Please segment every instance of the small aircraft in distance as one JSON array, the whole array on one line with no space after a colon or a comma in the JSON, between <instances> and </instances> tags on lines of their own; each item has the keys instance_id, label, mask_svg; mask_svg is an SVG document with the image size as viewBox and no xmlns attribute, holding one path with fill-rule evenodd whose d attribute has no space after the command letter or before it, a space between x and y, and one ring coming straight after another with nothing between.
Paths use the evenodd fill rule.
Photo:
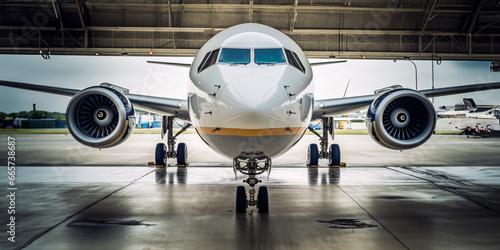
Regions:
<instances>
[{"instance_id":1,"label":"small aircraft in distance","mask_svg":"<svg viewBox=\"0 0 500 250\"><path fill-rule=\"evenodd\" d=\"M500 119L500 109L496 106L487 105L483 105L478 107L472 98L463 98L463 105L457 104L454 111L450 111L446 109L437 112L437 118L464 118L487 119Z\"/></svg>"},{"instance_id":2,"label":"small aircraft in distance","mask_svg":"<svg viewBox=\"0 0 500 250\"><path fill-rule=\"evenodd\" d=\"M96 148L105 148L115 146L126 140L133 130L135 121L134 112L136 108L163 115L162 138L166 135L166 143L157 143L155 157L156 165L165 166L167 158L176 158L179 167L188 165L187 145L180 142L175 150L176 137L192 125L204 142L217 152L233 160L233 169L249 177L244 181L249 185L248 198L245 186L237 186L236 211L243 214L249 206L257 206L261 213L269 213L268 187L260 186L257 194L256 185L261 182L256 176L271 169L272 159L286 152L302 138L312 120L322 120L323 135L317 134L320 138L320 148L315 144L309 144L307 152L307 167L318 167L318 159L328 159L328 166L339 166L341 158L340 149L337 144L329 144L329 135L334 139L333 116L368 108L367 127L372 138L379 144L390 149L401 150L414 148L426 142L435 130L436 112L428 98L454 94L500 88L500 82L424 90L418 91L397 86L388 87L369 95L319 100L314 98L311 82L313 75L311 67L326 63L310 63L301 48L290 38L276 29L260 24L251 23L234 26L219 33L204 44L191 64L163 62L153 62L190 68L189 93L185 99L139 95L130 93L127 89L107 83L81 90L55 87L8 81L0 81L0 85L73 97L67 107L67 126L73 137L84 145ZM188 126L173 134L173 119L180 119L188 122Z\"/></svg>"}]
</instances>

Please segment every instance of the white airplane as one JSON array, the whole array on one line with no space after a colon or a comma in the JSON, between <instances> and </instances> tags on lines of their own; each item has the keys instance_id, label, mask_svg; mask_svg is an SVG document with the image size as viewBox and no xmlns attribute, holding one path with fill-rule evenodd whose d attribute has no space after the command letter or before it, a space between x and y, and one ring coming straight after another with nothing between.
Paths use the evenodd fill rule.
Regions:
<instances>
[{"instance_id":1,"label":"white airplane","mask_svg":"<svg viewBox=\"0 0 500 250\"><path fill-rule=\"evenodd\" d=\"M467 119L468 118L483 119L500 119L500 109L496 108L495 109L491 109L483 112L471 112L466 114Z\"/></svg>"},{"instance_id":2,"label":"white airplane","mask_svg":"<svg viewBox=\"0 0 500 250\"><path fill-rule=\"evenodd\" d=\"M245 186L238 186L236 198L236 212L245 212L248 206L257 206L261 214L269 211L267 186L260 186L257 198L255 187L261 181L255 177L271 169L271 159L284 153L300 140L312 120L322 120L323 133L320 137L320 149L315 143L308 146L307 167L318 167L318 159L329 159L329 166L340 165L340 150L337 144L329 144L329 133L333 139L333 116L368 108L367 123L370 134L377 143L391 149L402 150L416 147L428 140L435 128L436 114L433 106L427 97L433 97L500 88L500 82L419 91L393 86L377 91L373 95L319 100L314 99L311 81L313 77L311 66L320 65L325 63L310 63L301 48L290 38L276 29L260 24L242 24L224 30L212 38L201 48L191 64L163 63L170 65L190 67L190 92L185 100L132 94L126 89L107 83L79 90L7 81L0 81L0 85L69 96L73 96L67 108L67 126L73 137L84 145L96 148L105 148L115 146L126 140L133 130L135 122L134 107L163 115L162 136L167 135L166 143L159 143L156 148L156 164L165 166L167 158L176 158L178 166L186 166L188 162L186 144L180 143L175 151L175 139L186 127L173 136L172 123L174 118L186 121L193 125L202 140L218 153L233 159L233 169L249 176L245 182L250 186L248 200Z\"/></svg>"},{"instance_id":3,"label":"white airplane","mask_svg":"<svg viewBox=\"0 0 500 250\"><path fill-rule=\"evenodd\" d=\"M478 107L472 98L464 98L463 101L464 110L460 110L450 111L449 110L443 111L438 111L437 116L439 118L465 118L486 119L500 119L500 110L495 106L491 109L484 111L478 111Z\"/></svg>"}]
</instances>

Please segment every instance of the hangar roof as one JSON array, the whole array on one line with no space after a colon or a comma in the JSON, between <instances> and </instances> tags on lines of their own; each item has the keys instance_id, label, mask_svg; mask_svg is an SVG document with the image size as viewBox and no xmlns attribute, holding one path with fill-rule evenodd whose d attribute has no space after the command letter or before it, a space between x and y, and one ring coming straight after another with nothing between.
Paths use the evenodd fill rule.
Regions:
<instances>
[{"instance_id":1,"label":"hangar roof","mask_svg":"<svg viewBox=\"0 0 500 250\"><path fill-rule=\"evenodd\" d=\"M151 51L154 55L171 56L192 56L209 39L216 33L233 25L249 22L262 23L283 31L298 43L309 57L328 58L383 58L399 59L403 58L420 59L500 60L500 0L203 0L7 0L0 2L0 54L63 54L90 55L98 53L102 55L148 55Z\"/></svg>"}]
</instances>

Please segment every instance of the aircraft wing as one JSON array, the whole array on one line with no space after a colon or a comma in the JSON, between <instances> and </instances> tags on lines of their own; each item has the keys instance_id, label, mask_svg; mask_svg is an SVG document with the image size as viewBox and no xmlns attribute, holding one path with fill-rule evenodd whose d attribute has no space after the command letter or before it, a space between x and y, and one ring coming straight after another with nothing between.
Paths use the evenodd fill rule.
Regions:
<instances>
[{"instance_id":1,"label":"aircraft wing","mask_svg":"<svg viewBox=\"0 0 500 250\"><path fill-rule=\"evenodd\" d=\"M371 103L380 95L378 94L371 95L330 99L316 100L314 103L312 119L314 120L323 117L335 116L368 108ZM419 91L429 98L450 95L487 90L500 89L500 82L495 82L489 83L474 84L461 86L440 88L423 90Z\"/></svg>"},{"instance_id":2,"label":"aircraft wing","mask_svg":"<svg viewBox=\"0 0 500 250\"><path fill-rule=\"evenodd\" d=\"M159 114L170 116L173 116L190 122L186 100L178 99L149 96L126 93L126 95L133 104L135 108ZM0 86L4 86L47 93L67 96L72 97L81 90L73 89L49 86L8 81L4 81L0 80Z\"/></svg>"}]
</instances>

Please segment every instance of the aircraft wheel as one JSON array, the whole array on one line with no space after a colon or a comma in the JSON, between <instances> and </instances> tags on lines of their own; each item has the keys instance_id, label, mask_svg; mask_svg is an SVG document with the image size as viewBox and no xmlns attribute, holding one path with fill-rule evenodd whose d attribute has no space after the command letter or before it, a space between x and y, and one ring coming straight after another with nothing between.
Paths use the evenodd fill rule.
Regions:
<instances>
[{"instance_id":1,"label":"aircraft wheel","mask_svg":"<svg viewBox=\"0 0 500 250\"><path fill-rule=\"evenodd\" d=\"M166 156L165 158L166 152L166 145L163 143L159 143L156 145L155 156L155 165L164 166L162 167L166 166Z\"/></svg>"},{"instance_id":2,"label":"aircraft wheel","mask_svg":"<svg viewBox=\"0 0 500 250\"><path fill-rule=\"evenodd\" d=\"M259 211L259 213L269 213L269 206L268 191L267 187L263 186L259 187L259 188L257 200L257 204Z\"/></svg>"},{"instance_id":3,"label":"aircraft wheel","mask_svg":"<svg viewBox=\"0 0 500 250\"><path fill-rule=\"evenodd\" d=\"M329 156L329 164L327 164L331 167L336 166L340 166L341 159L341 155L339 145L337 144L331 144L328 156Z\"/></svg>"},{"instance_id":4,"label":"aircraft wheel","mask_svg":"<svg viewBox=\"0 0 500 250\"><path fill-rule=\"evenodd\" d=\"M308 146L307 161L307 166L310 167L317 167L318 165L319 154L318 153L318 146L315 144L311 144Z\"/></svg>"},{"instance_id":5,"label":"aircraft wheel","mask_svg":"<svg viewBox=\"0 0 500 250\"><path fill-rule=\"evenodd\" d=\"M246 212L247 204L247 200L246 191L244 186L239 186L237 187L236 198L236 213L244 213Z\"/></svg>"},{"instance_id":6,"label":"aircraft wheel","mask_svg":"<svg viewBox=\"0 0 500 250\"><path fill-rule=\"evenodd\" d=\"M188 158L187 147L185 143L179 143L178 146L176 155L177 161L177 166L184 167L188 165Z\"/></svg>"}]
</instances>

